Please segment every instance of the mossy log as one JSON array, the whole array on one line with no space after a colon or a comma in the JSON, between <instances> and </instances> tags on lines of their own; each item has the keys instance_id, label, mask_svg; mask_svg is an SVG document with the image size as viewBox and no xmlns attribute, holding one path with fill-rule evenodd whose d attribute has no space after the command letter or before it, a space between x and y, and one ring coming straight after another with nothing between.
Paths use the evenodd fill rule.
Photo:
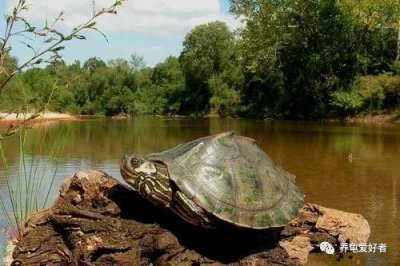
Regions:
<instances>
[{"instance_id":1,"label":"mossy log","mask_svg":"<svg viewBox=\"0 0 400 266\"><path fill-rule=\"evenodd\" d=\"M366 242L369 236L369 226L366 220L359 215L346 213L310 204L305 205L298 217L283 229L263 231L235 228L228 225L216 230L200 229L187 224L166 210L158 208L135 194L132 190L105 173L100 171L86 171L77 173L62 184L59 195L51 208L33 215L27 223L23 238L17 243L12 255L12 265L225 265L305 265L308 255L312 251L319 252L319 244L324 241L331 243L337 251L340 241Z\"/></svg>"}]
</instances>

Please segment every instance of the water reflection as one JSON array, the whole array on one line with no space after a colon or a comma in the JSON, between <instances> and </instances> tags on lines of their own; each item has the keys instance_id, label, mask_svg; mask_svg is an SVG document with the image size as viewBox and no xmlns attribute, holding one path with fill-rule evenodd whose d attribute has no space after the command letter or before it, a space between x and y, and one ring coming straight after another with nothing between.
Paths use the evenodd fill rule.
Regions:
<instances>
[{"instance_id":1,"label":"water reflection","mask_svg":"<svg viewBox=\"0 0 400 266\"><path fill-rule=\"evenodd\" d=\"M260 121L229 119L170 119L151 117L138 117L131 120L94 120L75 122L67 122L49 126L44 143L65 141L66 146L62 154L53 195L57 192L60 181L80 169L94 168L105 170L119 178L119 160L122 155L134 153L142 155L170 148L176 145L203 136L233 130L238 134L249 136L257 140L259 146L263 149L279 164L297 176L297 182L306 196L306 201L351 212L359 213L369 220L372 230L371 243L388 243L388 252L384 254L367 254L361 258L363 262L372 265L394 264L400 260L400 250L397 246L400 241L400 234L397 233L400 226L400 218L397 210L399 201L400 179L400 165L398 161L400 153L400 125L347 125L331 123L311 123ZM19 156L17 136L5 141L3 146L12 165L17 165ZM31 131L27 140L28 150L34 151L38 136L43 136L44 128L40 127ZM335 264L335 260L318 255L309 262L316 265ZM39 155L48 157L51 153L50 145L46 146ZM62 135L62 140L58 137L61 128L68 126L69 134ZM0 180L0 194L4 189L4 180Z\"/></svg>"}]
</instances>

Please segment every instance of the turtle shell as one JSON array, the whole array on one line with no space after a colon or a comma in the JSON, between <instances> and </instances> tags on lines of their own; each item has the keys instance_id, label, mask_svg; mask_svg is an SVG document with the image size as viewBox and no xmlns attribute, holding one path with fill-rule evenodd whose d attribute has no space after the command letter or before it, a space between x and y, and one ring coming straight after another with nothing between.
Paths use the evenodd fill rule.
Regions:
<instances>
[{"instance_id":1,"label":"turtle shell","mask_svg":"<svg viewBox=\"0 0 400 266\"><path fill-rule=\"evenodd\" d=\"M223 220L240 226L261 229L271 227L281 227L297 216L298 210L304 205L303 196L295 184L295 177L291 174L275 164L266 153L261 150L253 139L236 135L232 132L227 132L216 135L205 137L183 144L166 151L148 155L146 159L160 161L167 165L170 177L181 191L199 206L208 212Z\"/></svg>"}]
</instances>

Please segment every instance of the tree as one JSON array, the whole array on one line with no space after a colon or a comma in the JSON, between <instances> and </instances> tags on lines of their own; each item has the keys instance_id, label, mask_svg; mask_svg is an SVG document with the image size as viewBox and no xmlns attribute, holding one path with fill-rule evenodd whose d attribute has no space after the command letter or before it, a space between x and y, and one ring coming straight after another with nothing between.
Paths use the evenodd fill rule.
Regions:
<instances>
[{"instance_id":1,"label":"tree","mask_svg":"<svg viewBox=\"0 0 400 266\"><path fill-rule=\"evenodd\" d=\"M170 56L162 63L156 65L152 72L151 80L154 85L158 88L159 96L164 99L163 105L160 110L162 114L175 114L179 112L181 108L181 102L182 102L185 85L184 76L179 62L176 57Z\"/></svg>"},{"instance_id":2,"label":"tree","mask_svg":"<svg viewBox=\"0 0 400 266\"><path fill-rule=\"evenodd\" d=\"M92 73L98 69L98 68L102 68L106 67L106 63L100 59L96 57L91 57L84 63L83 68L88 70L91 74Z\"/></svg>"},{"instance_id":3,"label":"tree","mask_svg":"<svg viewBox=\"0 0 400 266\"><path fill-rule=\"evenodd\" d=\"M223 22L216 21L200 25L196 27L190 32L186 36L183 43L184 48L180 56L180 60L185 78L186 86L186 97L182 111L187 112L201 112L208 111L210 107L210 99L212 96L209 80L217 75L221 74L235 62L235 56L234 52L235 42L233 34Z\"/></svg>"},{"instance_id":4,"label":"tree","mask_svg":"<svg viewBox=\"0 0 400 266\"><path fill-rule=\"evenodd\" d=\"M135 53L136 54L131 55L131 57L129 63L131 67L133 72L135 73L139 72L145 68L146 67L146 63L143 56L139 55Z\"/></svg>"},{"instance_id":5,"label":"tree","mask_svg":"<svg viewBox=\"0 0 400 266\"><path fill-rule=\"evenodd\" d=\"M366 54L371 54L375 57L372 59L372 64L390 64L394 60L400 60L400 0L383 0L379 1L367 0L360 1L354 0L344 0L340 2L340 7L352 17L358 36L358 44L362 48L366 47L367 50ZM370 45L371 41L374 45Z\"/></svg>"},{"instance_id":6,"label":"tree","mask_svg":"<svg viewBox=\"0 0 400 266\"><path fill-rule=\"evenodd\" d=\"M357 59L354 42L348 19L338 7L335 0L318 1L300 0L276 1L246 0L232 0L232 12L244 19L246 26L241 33L241 46L243 50L246 81L246 85L243 89L244 110L245 114L262 118L275 115L300 119L313 118L326 115L330 110L331 95L334 91L346 90L356 76L357 64Z\"/></svg>"}]
</instances>

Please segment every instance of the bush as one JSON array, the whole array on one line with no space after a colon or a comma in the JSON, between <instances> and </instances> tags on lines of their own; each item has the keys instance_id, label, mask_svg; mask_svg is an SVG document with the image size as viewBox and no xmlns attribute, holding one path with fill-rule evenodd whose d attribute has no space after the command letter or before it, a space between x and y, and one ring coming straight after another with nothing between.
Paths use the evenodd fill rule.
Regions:
<instances>
[{"instance_id":1,"label":"bush","mask_svg":"<svg viewBox=\"0 0 400 266\"><path fill-rule=\"evenodd\" d=\"M361 93L356 83L353 88L352 87L350 91L339 91L332 93L332 106L342 115L352 115L360 111L364 103L364 99L362 94Z\"/></svg>"},{"instance_id":2,"label":"bush","mask_svg":"<svg viewBox=\"0 0 400 266\"><path fill-rule=\"evenodd\" d=\"M398 75L400 75L400 61L394 61L391 67L391 69L393 73L393 74Z\"/></svg>"},{"instance_id":3,"label":"bush","mask_svg":"<svg viewBox=\"0 0 400 266\"><path fill-rule=\"evenodd\" d=\"M384 92L385 97L384 100L384 105L385 109L393 109L399 106L400 104L400 75L391 76L387 75L382 75L379 77L379 81Z\"/></svg>"},{"instance_id":4,"label":"bush","mask_svg":"<svg viewBox=\"0 0 400 266\"><path fill-rule=\"evenodd\" d=\"M336 111L343 115L351 115L358 112L387 111L397 108L400 104L400 75L380 75L378 76L364 76L359 78L358 80L349 91L334 92L332 95L332 104Z\"/></svg>"},{"instance_id":5,"label":"bush","mask_svg":"<svg viewBox=\"0 0 400 266\"><path fill-rule=\"evenodd\" d=\"M365 109L371 111L378 110L388 110L396 108L400 105L400 75L381 75L379 76L365 76L360 78L360 90L363 95L364 99L364 105Z\"/></svg>"}]
</instances>

